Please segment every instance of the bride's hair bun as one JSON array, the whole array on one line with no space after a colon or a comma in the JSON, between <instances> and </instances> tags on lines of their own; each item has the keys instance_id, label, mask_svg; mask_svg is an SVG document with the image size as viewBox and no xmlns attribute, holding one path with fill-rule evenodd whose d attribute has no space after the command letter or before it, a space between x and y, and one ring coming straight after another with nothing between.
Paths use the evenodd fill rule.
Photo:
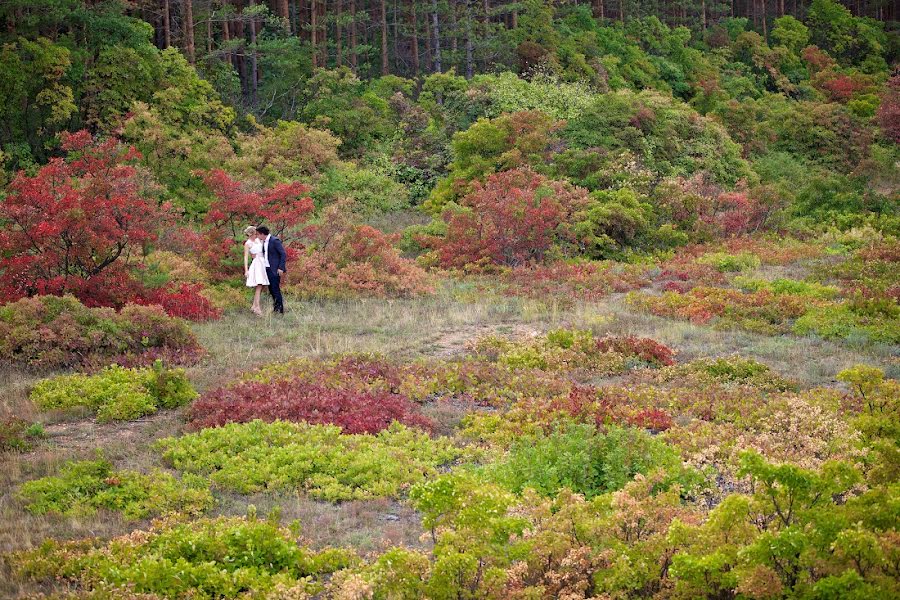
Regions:
<instances>
[{"instance_id":1,"label":"bride's hair bun","mask_svg":"<svg viewBox=\"0 0 900 600\"><path fill-rule=\"evenodd\" d=\"M244 231L245 235L250 235L254 233L256 233L256 226L251 225L247 227L246 227Z\"/></svg>"}]
</instances>

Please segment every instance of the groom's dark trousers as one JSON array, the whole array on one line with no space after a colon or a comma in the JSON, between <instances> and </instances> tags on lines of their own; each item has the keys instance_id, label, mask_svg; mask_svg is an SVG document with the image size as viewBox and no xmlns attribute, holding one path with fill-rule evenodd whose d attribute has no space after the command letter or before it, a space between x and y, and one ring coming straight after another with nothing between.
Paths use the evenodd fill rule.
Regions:
<instances>
[{"instance_id":1,"label":"groom's dark trousers","mask_svg":"<svg viewBox=\"0 0 900 600\"><path fill-rule=\"evenodd\" d=\"M273 300L273 304L274 312L284 314L284 308L283 299L280 287L280 276L277 271L280 270L286 274L286 252L282 243L279 238L272 236L268 239L268 249L266 253L266 244L264 242L264 255L267 259L269 264L266 268L266 272L269 280L269 290Z\"/></svg>"},{"instance_id":2,"label":"groom's dark trousers","mask_svg":"<svg viewBox=\"0 0 900 600\"><path fill-rule=\"evenodd\" d=\"M269 283L269 290L273 300L274 312L280 313L284 313L283 297L280 288L280 275L278 275L277 270L269 267L266 270Z\"/></svg>"}]
</instances>

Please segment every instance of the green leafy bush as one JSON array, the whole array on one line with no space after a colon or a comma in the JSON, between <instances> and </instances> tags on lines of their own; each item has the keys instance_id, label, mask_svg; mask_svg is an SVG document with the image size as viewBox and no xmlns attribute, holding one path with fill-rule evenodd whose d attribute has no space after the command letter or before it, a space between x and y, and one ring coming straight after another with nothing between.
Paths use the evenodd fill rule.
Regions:
<instances>
[{"instance_id":1,"label":"green leafy bush","mask_svg":"<svg viewBox=\"0 0 900 600\"><path fill-rule=\"evenodd\" d=\"M172 408L184 405L196 398L197 394L187 379L183 369L172 369L164 367L158 360L152 368L127 368L116 365L108 366L95 375L80 374L64 375L40 381L32 390L31 398L42 410L63 409L81 406L95 411L99 421L130 420L155 412L160 408Z\"/></svg>"},{"instance_id":2,"label":"green leafy bush","mask_svg":"<svg viewBox=\"0 0 900 600\"><path fill-rule=\"evenodd\" d=\"M188 476L180 481L167 472L157 471L147 474L130 471L113 471L112 466L105 460L70 462L63 466L59 474L27 482L20 487L18 495L29 511L35 514L43 514L51 512L72 516L92 514L98 509L121 511L126 519L140 519L148 516L177 512L195 515L204 512L213 505L213 497L200 478Z\"/></svg>"},{"instance_id":3,"label":"green leafy bush","mask_svg":"<svg viewBox=\"0 0 900 600\"><path fill-rule=\"evenodd\" d=\"M444 439L432 440L427 434L396 423L376 435L344 435L337 426L297 424L280 421L269 423L256 420L249 423L235 424L204 430L178 438L166 438L158 443L166 462L180 471L207 476L215 485L245 494L262 490L299 489L316 498L332 501L400 496L408 486L436 473L438 467L456 459L461 452Z\"/></svg>"},{"instance_id":4,"label":"green leafy bush","mask_svg":"<svg viewBox=\"0 0 900 600\"><path fill-rule=\"evenodd\" d=\"M884 310L867 311L864 307L848 302L813 309L797 319L793 326L793 332L800 335L814 334L827 339L842 339L859 343L878 343L895 344L900 343L900 318L896 304L886 306Z\"/></svg>"},{"instance_id":5,"label":"green leafy bush","mask_svg":"<svg viewBox=\"0 0 900 600\"><path fill-rule=\"evenodd\" d=\"M357 560L351 551L329 548L317 552L298 545L295 540L297 534L272 522L240 518L219 517L184 523L167 520L157 522L148 531L138 531L112 540L103 546L98 540L67 542L48 540L35 549L19 553L12 557L14 568L20 575L39 581L58 579L79 585L88 590L107 587L114 590L156 594L164 598L304 598L311 594L322 591L321 578L351 565Z\"/></svg>"},{"instance_id":6,"label":"green leafy bush","mask_svg":"<svg viewBox=\"0 0 900 600\"><path fill-rule=\"evenodd\" d=\"M735 254L724 252L713 252L705 255L697 259L698 263L712 266L721 272L738 272L750 270L757 268L761 265L760 258L754 254L743 252Z\"/></svg>"},{"instance_id":7,"label":"green leafy bush","mask_svg":"<svg viewBox=\"0 0 900 600\"><path fill-rule=\"evenodd\" d=\"M644 431L630 428L608 427L605 432L600 432L591 424L564 424L548 434L527 435L514 442L507 455L496 464L485 468L485 477L517 493L531 487L543 495L555 495L561 488L567 488L588 498L621 488L638 473L647 473L658 468L677 470L681 463L677 451Z\"/></svg>"}]
</instances>

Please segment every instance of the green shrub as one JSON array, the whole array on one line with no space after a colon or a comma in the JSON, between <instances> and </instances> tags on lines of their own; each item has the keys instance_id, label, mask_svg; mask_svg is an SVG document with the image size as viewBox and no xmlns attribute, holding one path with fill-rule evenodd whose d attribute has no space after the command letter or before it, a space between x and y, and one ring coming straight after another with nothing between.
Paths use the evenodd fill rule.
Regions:
<instances>
[{"instance_id":1,"label":"green shrub","mask_svg":"<svg viewBox=\"0 0 900 600\"><path fill-rule=\"evenodd\" d=\"M872 307L857 307L847 302L813 309L797 319L793 326L793 332L800 335L814 334L827 339L841 339L861 343L878 343L895 344L900 343L900 319L889 310L885 312L871 309Z\"/></svg>"},{"instance_id":2,"label":"green shrub","mask_svg":"<svg viewBox=\"0 0 900 600\"><path fill-rule=\"evenodd\" d=\"M195 398L197 394L187 379L183 369L167 369L158 361L152 368L127 368L116 365L109 366L95 375L77 374L60 376L40 381L31 392L31 399L42 409L64 409L80 406L89 408L95 412L99 421L129 420L153 413L160 408L173 408L186 404Z\"/></svg>"},{"instance_id":3,"label":"green shrub","mask_svg":"<svg viewBox=\"0 0 900 600\"><path fill-rule=\"evenodd\" d=\"M49 539L37 548L14 555L11 561L18 574L39 581L57 579L78 584L88 590L107 586L125 591L156 594L164 598L305 598L309 594L323 591L318 578L353 565L356 560L352 551L328 548L318 552L296 545L296 533L270 522L253 519L219 517L215 519L202 519L188 523L158 522L147 531L139 531L113 540L102 547L95 541L60 542Z\"/></svg>"},{"instance_id":4,"label":"green shrub","mask_svg":"<svg viewBox=\"0 0 900 600\"><path fill-rule=\"evenodd\" d=\"M126 519L137 519L174 512L200 514L213 505L212 495L198 478L186 478L182 482L165 472L157 471L147 474L130 471L113 471L111 465L103 460L70 462L63 466L59 475L46 477L28 482L21 486L18 493L20 499L26 503L26 509L35 514L56 513L79 516L93 513L98 509L121 511Z\"/></svg>"},{"instance_id":5,"label":"green shrub","mask_svg":"<svg viewBox=\"0 0 900 600\"><path fill-rule=\"evenodd\" d=\"M647 473L658 468L677 469L681 463L678 453L671 447L642 430L629 428L609 427L603 434L590 424L564 424L550 433L524 436L514 443L506 456L497 463L485 469L485 477L517 493L531 487L544 496L554 496L561 488L567 488L588 498L621 488L638 473Z\"/></svg>"},{"instance_id":6,"label":"green shrub","mask_svg":"<svg viewBox=\"0 0 900 600\"><path fill-rule=\"evenodd\" d=\"M698 263L712 266L721 272L738 272L750 270L757 268L761 265L760 259L757 255L746 252L742 252L735 254L724 252L713 252L705 255L697 259Z\"/></svg>"},{"instance_id":7,"label":"green shrub","mask_svg":"<svg viewBox=\"0 0 900 600\"><path fill-rule=\"evenodd\" d=\"M767 290L777 294L790 294L826 300L835 298L839 292L838 287L825 285L819 283L794 280L783 278L777 278L771 281L740 276L734 278L734 284L743 290L753 292Z\"/></svg>"},{"instance_id":8,"label":"green shrub","mask_svg":"<svg viewBox=\"0 0 900 600\"><path fill-rule=\"evenodd\" d=\"M0 421L0 453L9 451L20 452L25 452L31 449L35 441L46 436L41 423L29 423L28 421L15 417L11 417Z\"/></svg>"},{"instance_id":9,"label":"green shrub","mask_svg":"<svg viewBox=\"0 0 900 600\"><path fill-rule=\"evenodd\" d=\"M796 386L779 375L768 366L753 359L734 355L733 356L714 358L701 358L684 364L666 368L662 372L663 379L670 381L684 376L697 378L701 384L706 381L723 384L731 384L750 385L762 391L784 391L793 390Z\"/></svg>"},{"instance_id":10,"label":"green shrub","mask_svg":"<svg viewBox=\"0 0 900 600\"><path fill-rule=\"evenodd\" d=\"M249 494L260 490L299 489L316 498L332 501L399 496L408 486L436 473L438 467L458 458L460 452L445 439L432 440L427 434L396 423L376 435L344 435L339 427L278 421L271 423L256 421L207 429L178 438L167 438L158 442L165 461L178 470L205 476L222 488Z\"/></svg>"}]
</instances>

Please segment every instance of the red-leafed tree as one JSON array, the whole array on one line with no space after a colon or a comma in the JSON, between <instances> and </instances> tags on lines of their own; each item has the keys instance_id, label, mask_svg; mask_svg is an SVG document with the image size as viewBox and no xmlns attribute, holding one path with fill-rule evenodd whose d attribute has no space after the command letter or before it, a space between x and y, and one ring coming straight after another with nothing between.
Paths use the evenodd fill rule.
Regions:
<instances>
[{"instance_id":1,"label":"red-leafed tree","mask_svg":"<svg viewBox=\"0 0 900 600\"><path fill-rule=\"evenodd\" d=\"M167 212L167 207L159 207L154 200L146 198L133 161L139 157L134 148L122 145L116 138L101 140L93 138L86 130L71 134L63 133L61 139L66 158L53 158L32 177L20 172L9 186L8 196L0 205L0 268L4 298L10 300L32 295L73 293L87 305L119 305L130 299L138 288L124 268L134 250L153 240Z\"/></svg>"},{"instance_id":2,"label":"red-leafed tree","mask_svg":"<svg viewBox=\"0 0 900 600\"><path fill-rule=\"evenodd\" d=\"M495 264L513 266L541 260L554 244L567 238L566 226L573 212L587 203L587 192L564 183L550 181L526 167L493 175L483 183L476 183L473 191L462 199L463 210L446 210L443 216L448 226L447 234L438 247L438 257L444 267L460 267L469 264Z\"/></svg>"},{"instance_id":3,"label":"red-leafed tree","mask_svg":"<svg viewBox=\"0 0 900 600\"><path fill-rule=\"evenodd\" d=\"M306 221L315 209L312 199L306 195L310 188L298 182L279 184L265 190L251 190L221 170L213 170L202 174L205 183L216 197L205 218L205 223L208 227L209 242L207 252L211 265L219 267L239 241L243 240L243 230L249 225L267 225L273 234L277 235L287 243L293 230Z\"/></svg>"}]
</instances>

